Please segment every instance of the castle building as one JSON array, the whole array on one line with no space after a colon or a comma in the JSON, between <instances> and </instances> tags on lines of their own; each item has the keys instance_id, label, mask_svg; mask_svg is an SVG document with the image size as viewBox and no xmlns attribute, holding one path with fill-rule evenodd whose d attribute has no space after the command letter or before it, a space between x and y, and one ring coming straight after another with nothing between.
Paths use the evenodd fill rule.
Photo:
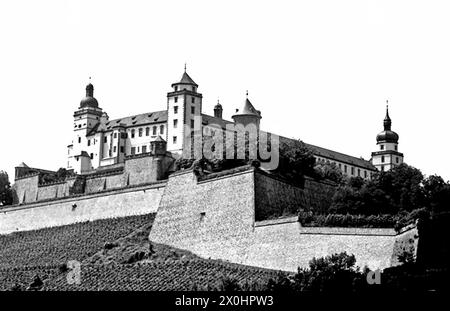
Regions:
<instances>
[{"instance_id":1,"label":"castle building","mask_svg":"<svg viewBox=\"0 0 450 311\"><path fill-rule=\"evenodd\" d=\"M152 153L152 141L164 141L168 151L176 157L184 154L193 152L193 141L188 136L196 130L200 130L204 133L209 131L213 133L217 125L225 129L227 124L241 124L245 126L253 123L259 129L261 117L261 112L255 108L248 98L248 92L242 110L236 112L232 117L233 121L222 119L223 107L219 102L215 105L213 116L202 112L202 94L198 92L198 86L185 70L179 82L171 84L172 89L167 95L167 110L148 112L136 115L110 120L107 113L103 111L94 95L94 87L90 82L86 87L86 96L82 99L78 108L74 114L74 129L72 142L68 147L68 156L67 169L72 170L78 174L88 173L102 167L123 163L127 157L141 154ZM377 144L381 150L372 153L372 159L369 161L313 145L307 144L313 151L318 163L333 163L347 176L368 179L378 170L387 170L403 162L403 155L397 151L398 141L398 135L391 131L391 121L387 112L386 118L384 122L384 131L377 136ZM289 139L280 136L280 141Z\"/></svg>"}]
</instances>

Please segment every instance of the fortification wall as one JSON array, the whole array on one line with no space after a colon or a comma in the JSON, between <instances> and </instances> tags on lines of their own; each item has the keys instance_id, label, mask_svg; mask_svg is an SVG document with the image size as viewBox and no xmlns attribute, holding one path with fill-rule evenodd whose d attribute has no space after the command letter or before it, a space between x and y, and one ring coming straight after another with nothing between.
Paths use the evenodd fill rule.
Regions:
<instances>
[{"instance_id":1,"label":"fortification wall","mask_svg":"<svg viewBox=\"0 0 450 311\"><path fill-rule=\"evenodd\" d=\"M305 179L304 187L306 207L316 211L327 211L330 206L332 199L332 197L336 189L336 185L334 183L326 181L317 181L311 178L307 177Z\"/></svg>"},{"instance_id":2,"label":"fortification wall","mask_svg":"<svg viewBox=\"0 0 450 311\"><path fill-rule=\"evenodd\" d=\"M14 184L12 187L15 192L15 196L14 203L25 203L34 202L36 199L38 191L39 174L35 174L28 176L24 176L19 179L16 179Z\"/></svg>"},{"instance_id":3,"label":"fortification wall","mask_svg":"<svg viewBox=\"0 0 450 311\"><path fill-rule=\"evenodd\" d=\"M174 174L170 176L155 219L150 235L150 240L158 243L162 243L189 250L201 256L227 259L238 262L246 253L247 244L253 231L254 213L254 183L253 170L236 171L232 174L202 181L198 181L197 177L191 170Z\"/></svg>"},{"instance_id":4,"label":"fortification wall","mask_svg":"<svg viewBox=\"0 0 450 311\"><path fill-rule=\"evenodd\" d=\"M57 183L46 185L39 185L38 188L38 193L36 199L37 201L41 200L45 200L57 198L67 197L69 192L68 187L69 187L67 183L65 182L59 182L61 183Z\"/></svg>"},{"instance_id":5,"label":"fortification wall","mask_svg":"<svg viewBox=\"0 0 450 311\"><path fill-rule=\"evenodd\" d=\"M257 221L266 219L269 217L278 217L284 215L298 215L298 208L305 207L307 203L304 191L299 186L293 185L282 179L269 176L266 174L257 171L254 176L255 180L255 204L256 208L255 213L255 220Z\"/></svg>"},{"instance_id":6,"label":"fortification wall","mask_svg":"<svg viewBox=\"0 0 450 311\"><path fill-rule=\"evenodd\" d=\"M55 200L47 202L38 202L21 206L16 206L0 210L0 234L7 234L16 231L34 230L47 227L60 226L78 222L117 217L122 217L132 215L138 215L156 212L162 196L165 186L165 182L155 184L104 192L100 193L73 197Z\"/></svg>"},{"instance_id":7,"label":"fortification wall","mask_svg":"<svg viewBox=\"0 0 450 311\"><path fill-rule=\"evenodd\" d=\"M397 237L394 229L350 228L302 228L296 217L255 222L255 207L271 209L278 205L282 209L284 204L295 204L303 199L301 189L288 187L281 181L260 173L252 167L245 170L233 170L202 181L190 170L170 176L149 237L151 241L166 244L191 251L202 257L220 259L244 264L291 271L296 271L298 267L307 267L310 260L314 257L319 257L345 251L356 256L357 264L361 267L366 265L373 269L384 268L397 263L393 262L395 241L404 237ZM287 198L292 194L294 199Z\"/></svg>"}]
</instances>

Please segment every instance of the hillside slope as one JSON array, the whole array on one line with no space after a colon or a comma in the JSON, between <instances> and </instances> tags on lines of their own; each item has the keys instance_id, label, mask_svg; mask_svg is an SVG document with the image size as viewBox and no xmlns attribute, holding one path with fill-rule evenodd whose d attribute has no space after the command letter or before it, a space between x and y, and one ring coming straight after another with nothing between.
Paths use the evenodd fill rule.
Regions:
<instances>
[{"instance_id":1,"label":"hillside slope","mask_svg":"<svg viewBox=\"0 0 450 311\"><path fill-rule=\"evenodd\" d=\"M266 283L270 279L276 277L277 271L246 266L214 260L203 259L189 252L157 244L149 243L148 237L154 218L154 214L95 221L0 236L0 290L149 290L191 290L197 288L213 288L221 278L233 278L242 284L247 283L257 284ZM81 264L81 284L68 284L66 274L70 273L65 264L70 260L78 260Z\"/></svg>"}]
</instances>

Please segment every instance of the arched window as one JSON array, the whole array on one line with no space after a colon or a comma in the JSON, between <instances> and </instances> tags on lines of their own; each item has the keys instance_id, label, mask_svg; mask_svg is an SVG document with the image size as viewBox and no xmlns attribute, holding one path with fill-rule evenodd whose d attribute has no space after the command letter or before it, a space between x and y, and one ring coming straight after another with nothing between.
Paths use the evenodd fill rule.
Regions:
<instances>
[{"instance_id":1,"label":"arched window","mask_svg":"<svg viewBox=\"0 0 450 311\"><path fill-rule=\"evenodd\" d=\"M134 138L135 136L135 129L132 129L131 132L131 138Z\"/></svg>"},{"instance_id":2,"label":"arched window","mask_svg":"<svg viewBox=\"0 0 450 311\"><path fill-rule=\"evenodd\" d=\"M139 128L139 137L142 137L143 133L143 129L141 128Z\"/></svg>"},{"instance_id":3,"label":"arched window","mask_svg":"<svg viewBox=\"0 0 450 311\"><path fill-rule=\"evenodd\" d=\"M150 134L150 128L148 127L146 127L146 136L149 136Z\"/></svg>"},{"instance_id":4,"label":"arched window","mask_svg":"<svg viewBox=\"0 0 450 311\"><path fill-rule=\"evenodd\" d=\"M160 134L164 134L164 125L161 125L160 128Z\"/></svg>"},{"instance_id":5,"label":"arched window","mask_svg":"<svg viewBox=\"0 0 450 311\"><path fill-rule=\"evenodd\" d=\"M153 135L156 135L157 133L157 127L155 126L153 126Z\"/></svg>"}]
</instances>

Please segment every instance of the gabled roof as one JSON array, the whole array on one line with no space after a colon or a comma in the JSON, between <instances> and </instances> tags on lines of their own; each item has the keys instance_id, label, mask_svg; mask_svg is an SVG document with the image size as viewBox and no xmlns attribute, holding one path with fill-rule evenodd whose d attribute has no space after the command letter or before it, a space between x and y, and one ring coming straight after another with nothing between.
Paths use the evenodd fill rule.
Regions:
<instances>
[{"instance_id":1,"label":"gabled roof","mask_svg":"<svg viewBox=\"0 0 450 311\"><path fill-rule=\"evenodd\" d=\"M137 115L125 117L98 123L91 131L88 135L89 136L101 131L109 131L116 127L120 126L126 128L130 127L134 127L142 125L157 123L162 123L167 122L167 110L162 110L164 111L149 112Z\"/></svg>"},{"instance_id":2,"label":"gabled roof","mask_svg":"<svg viewBox=\"0 0 450 311\"><path fill-rule=\"evenodd\" d=\"M30 167L23 162L22 162L17 166L16 167L28 168Z\"/></svg>"}]
</instances>

